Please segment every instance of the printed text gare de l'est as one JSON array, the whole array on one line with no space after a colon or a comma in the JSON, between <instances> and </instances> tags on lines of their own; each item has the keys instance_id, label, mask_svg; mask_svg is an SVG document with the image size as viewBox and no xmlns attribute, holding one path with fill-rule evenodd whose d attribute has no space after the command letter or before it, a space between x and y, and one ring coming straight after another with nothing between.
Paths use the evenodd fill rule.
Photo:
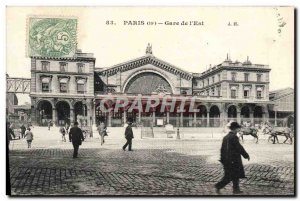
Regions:
<instances>
[{"instance_id":1,"label":"printed text gare de l'est","mask_svg":"<svg viewBox=\"0 0 300 201\"><path fill-rule=\"evenodd\" d=\"M128 26L145 25L160 25L177 26L202 26L204 25L204 21L171 21L157 22L159 21L148 21L140 20L142 21L128 20L124 20L123 23L123 25Z\"/></svg>"}]
</instances>

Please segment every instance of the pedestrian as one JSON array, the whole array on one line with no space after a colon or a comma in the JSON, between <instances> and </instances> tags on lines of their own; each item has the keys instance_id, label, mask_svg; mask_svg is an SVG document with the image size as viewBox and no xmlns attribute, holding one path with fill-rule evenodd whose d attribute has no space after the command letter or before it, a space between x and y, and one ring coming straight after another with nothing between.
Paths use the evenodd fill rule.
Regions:
<instances>
[{"instance_id":1,"label":"pedestrian","mask_svg":"<svg viewBox=\"0 0 300 201\"><path fill-rule=\"evenodd\" d=\"M15 137L15 135L11 127L10 122L7 122L6 124L6 128L7 142L7 146L9 146L11 139L12 141Z\"/></svg>"},{"instance_id":2,"label":"pedestrian","mask_svg":"<svg viewBox=\"0 0 300 201\"><path fill-rule=\"evenodd\" d=\"M237 136L237 133L241 127L237 122L232 122L229 127L230 131L229 132L223 139L222 145L221 148L221 157L220 162L222 163L224 170L224 176L220 182L219 182L215 185L216 191L219 195L220 189L224 188L228 183L233 182L233 193L235 194L244 193L240 190L239 185L239 179L241 178L245 178L245 174L244 169L242 162L241 155L246 159L250 160L250 158L248 154L243 147L239 142L239 140Z\"/></svg>"},{"instance_id":3,"label":"pedestrian","mask_svg":"<svg viewBox=\"0 0 300 201\"><path fill-rule=\"evenodd\" d=\"M78 122L76 122L78 121L74 122L74 127L71 128L69 132L69 141L72 142L74 150L73 154L73 158L77 158L78 157L78 153L79 147L82 143L83 140L84 142L84 139L82 131L78 126Z\"/></svg>"},{"instance_id":4,"label":"pedestrian","mask_svg":"<svg viewBox=\"0 0 300 201\"><path fill-rule=\"evenodd\" d=\"M129 121L125 131L125 137L127 141L123 147L122 149L125 151L126 147L129 146L128 151L132 151L132 139L134 138L132 128L132 123L133 122Z\"/></svg>"},{"instance_id":5,"label":"pedestrian","mask_svg":"<svg viewBox=\"0 0 300 201\"><path fill-rule=\"evenodd\" d=\"M49 131L52 123L50 119L48 122L48 129Z\"/></svg>"},{"instance_id":6,"label":"pedestrian","mask_svg":"<svg viewBox=\"0 0 300 201\"><path fill-rule=\"evenodd\" d=\"M67 133L66 127L63 126L60 128L60 132L62 136L62 141L65 142L66 142L66 140L65 136Z\"/></svg>"},{"instance_id":7,"label":"pedestrian","mask_svg":"<svg viewBox=\"0 0 300 201\"><path fill-rule=\"evenodd\" d=\"M28 147L29 148L31 148L31 144L33 139L33 134L30 128L27 128L27 132L26 130L24 138L25 136L27 141Z\"/></svg>"},{"instance_id":8,"label":"pedestrian","mask_svg":"<svg viewBox=\"0 0 300 201\"><path fill-rule=\"evenodd\" d=\"M66 123L65 128L67 133L68 133L70 126L68 123Z\"/></svg>"},{"instance_id":9,"label":"pedestrian","mask_svg":"<svg viewBox=\"0 0 300 201\"><path fill-rule=\"evenodd\" d=\"M99 127L98 125L98 130L101 140L101 145L103 145L105 141L104 142L104 137L106 134L106 127L103 121L101 121Z\"/></svg>"},{"instance_id":10,"label":"pedestrian","mask_svg":"<svg viewBox=\"0 0 300 201\"><path fill-rule=\"evenodd\" d=\"M20 126L21 130L21 136L23 139L26 131L26 128L23 123L21 127Z\"/></svg>"}]
</instances>

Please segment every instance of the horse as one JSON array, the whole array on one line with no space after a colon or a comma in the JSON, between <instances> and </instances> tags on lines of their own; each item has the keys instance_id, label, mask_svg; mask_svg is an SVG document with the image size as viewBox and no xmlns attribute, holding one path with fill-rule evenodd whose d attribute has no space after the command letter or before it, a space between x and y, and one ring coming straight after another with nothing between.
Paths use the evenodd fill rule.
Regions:
<instances>
[{"instance_id":1,"label":"horse","mask_svg":"<svg viewBox=\"0 0 300 201\"><path fill-rule=\"evenodd\" d=\"M258 130L256 128L252 127L242 127L238 133L239 134L241 139L242 139L242 142L244 142L243 137L243 135L250 135L254 137L255 139L256 137L256 143L258 143Z\"/></svg>"},{"instance_id":2,"label":"horse","mask_svg":"<svg viewBox=\"0 0 300 201\"><path fill-rule=\"evenodd\" d=\"M264 134L268 134L271 136L268 139L268 143L273 136L273 144L277 143L276 142L276 140L278 144L279 142L278 136L285 136L286 138L284 142L282 143L286 143L289 138L290 140L290 144L294 143L293 142L292 137L293 139L293 129L287 128L289 127L281 128L275 128L268 125L264 127L263 132Z\"/></svg>"}]
</instances>

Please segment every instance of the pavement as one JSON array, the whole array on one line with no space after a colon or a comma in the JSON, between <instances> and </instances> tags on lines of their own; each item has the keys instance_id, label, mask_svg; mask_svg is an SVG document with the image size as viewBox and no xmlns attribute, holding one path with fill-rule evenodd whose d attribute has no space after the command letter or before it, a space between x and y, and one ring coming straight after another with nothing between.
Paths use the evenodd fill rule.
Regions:
<instances>
[{"instance_id":1,"label":"pavement","mask_svg":"<svg viewBox=\"0 0 300 201\"><path fill-rule=\"evenodd\" d=\"M184 196L203 195L207 196L216 195L213 185L223 177L222 165L218 162L220 151L221 139L150 139L144 139L134 138L133 143L133 152L123 151L121 148L126 139L118 139L107 137L102 147L98 135L94 135L94 138L87 138L80 147L78 159L72 159L73 148L70 142L62 142L57 128L49 131L45 128L33 127L34 138L31 148L27 148L26 139L12 141L10 145L9 160L12 196L39 195L68 195L75 196L79 195L132 196L136 195L147 196L159 195L163 196L186 195ZM280 196L294 196L294 145L284 144L272 144L263 139L257 144L252 138L247 136L242 144L250 155L250 161L243 160L247 179L240 180L240 187L245 192L240 195L263 196L267 195ZM230 184L221 190L222 196L232 195L232 185Z\"/></svg>"}]
</instances>

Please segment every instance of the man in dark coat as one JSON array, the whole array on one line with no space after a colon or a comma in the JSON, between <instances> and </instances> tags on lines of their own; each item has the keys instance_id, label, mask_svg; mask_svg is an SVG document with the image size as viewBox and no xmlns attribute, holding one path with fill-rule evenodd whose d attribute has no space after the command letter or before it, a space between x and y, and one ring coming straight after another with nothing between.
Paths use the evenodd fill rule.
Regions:
<instances>
[{"instance_id":1,"label":"man in dark coat","mask_svg":"<svg viewBox=\"0 0 300 201\"><path fill-rule=\"evenodd\" d=\"M218 194L220 193L220 189L224 188L228 183L233 182L233 193L236 194L242 193L242 192L239 188L239 178L245 178L245 174L244 169L242 162L241 155L246 159L250 160L250 158L248 154L243 147L239 142L237 135L237 133L240 129L240 125L236 122L232 122L229 128L230 130L229 132L223 139L221 150L221 160L220 160L223 166L224 170L224 176L221 181L216 184L215 187Z\"/></svg>"},{"instance_id":2,"label":"man in dark coat","mask_svg":"<svg viewBox=\"0 0 300 201\"><path fill-rule=\"evenodd\" d=\"M78 126L78 122L74 122L74 127L71 128L69 132L69 138L70 142L72 141L73 146L74 150L73 154L73 158L77 158L78 154L79 146L83 143L81 142L85 140L84 139L82 131Z\"/></svg>"},{"instance_id":3,"label":"man in dark coat","mask_svg":"<svg viewBox=\"0 0 300 201\"><path fill-rule=\"evenodd\" d=\"M23 123L21 127L20 126L21 130L21 135L23 139L26 131L26 128Z\"/></svg>"},{"instance_id":4,"label":"man in dark coat","mask_svg":"<svg viewBox=\"0 0 300 201\"><path fill-rule=\"evenodd\" d=\"M132 123L133 122L129 121L125 131L125 137L127 141L123 147L122 149L125 151L126 147L129 145L128 151L132 151L132 139L134 138L132 128Z\"/></svg>"}]
</instances>

